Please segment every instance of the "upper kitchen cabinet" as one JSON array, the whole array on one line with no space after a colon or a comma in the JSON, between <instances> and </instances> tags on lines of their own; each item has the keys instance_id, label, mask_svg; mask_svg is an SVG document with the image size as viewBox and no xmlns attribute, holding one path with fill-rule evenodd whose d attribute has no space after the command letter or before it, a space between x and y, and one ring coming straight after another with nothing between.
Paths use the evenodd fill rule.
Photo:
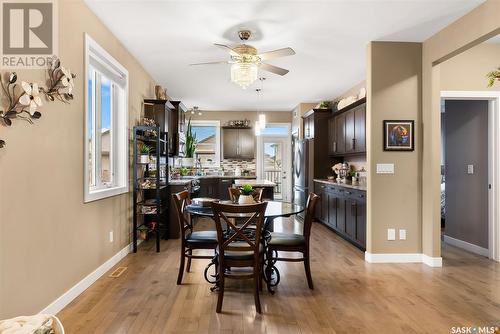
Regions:
<instances>
[{"instance_id":1,"label":"upper kitchen cabinet","mask_svg":"<svg viewBox=\"0 0 500 334\"><path fill-rule=\"evenodd\" d=\"M169 113L169 126L168 130L169 142L169 155L174 156L178 156L183 157L185 148L185 139L186 117L187 108L183 105L181 101L170 101L173 107L171 113Z\"/></svg>"},{"instance_id":2,"label":"upper kitchen cabinet","mask_svg":"<svg viewBox=\"0 0 500 334\"><path fill-rule=\"evenodd\" d=\"M170 115L174 109L174 106L170 102L166 100L146 99L144 102L144 117L155 120L155 121L159 126L161 132L168 132L169 138L170 142L170 136L169 119ZM170 147L167 148L167 144L161 143L161 155L166 156L168 151L170 154Z\"/></svg>"},{"instance_id":3,"label":"upper kitchen cabinet","mask_svg":"<svg viewBox=\"0 0 500 334\"><path fill-rule=\"evenodd\" d=\"M303 127L304 139L314 139L319 130L319 128L323 128L326 124L327 120L331 113L331 109L312 109L303 115ZM324 131L321 131L322 136Z\"/></svg>"},{"instance_id":4,"label":"upper kitchen cabinet","mask_svg":"<svg viewBox=\"0 0 500 334\"><path fill-rule=\"evenodd\" d=\"M329 121L329 154L335 156L340 156L352 154L360 154L366 152L366 100L362 99L336 113Z\"/></svg>"},{"instance_id":5,"label":"upper kitchen cabinet","mask_svg":"<svg viewBox=\"0 0 500 334\"><path fill-rule=\"evenodd\" d=\"M223 143L223 155L224 159L253 159L255 156L255 137L253 132L251 128L245 128L223 127L222 139Z\"/></svg>"}]
</instances>

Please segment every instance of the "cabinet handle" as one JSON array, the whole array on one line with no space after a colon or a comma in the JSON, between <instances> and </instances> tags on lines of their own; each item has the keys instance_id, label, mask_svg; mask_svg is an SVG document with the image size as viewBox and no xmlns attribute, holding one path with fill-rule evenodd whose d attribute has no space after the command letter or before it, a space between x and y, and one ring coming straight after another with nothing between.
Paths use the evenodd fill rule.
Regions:
<instances>
[{"instance_id":1,"label":"cabinet handle","mask_svg":"<svg viewBox=\"0 0 500 334\"><path fill-rule=\"evenodd\" d=\"M354 138L352 138L352 150L356 149L355 148L355 143L356 139Z\"/></svg>"}]
</instances>

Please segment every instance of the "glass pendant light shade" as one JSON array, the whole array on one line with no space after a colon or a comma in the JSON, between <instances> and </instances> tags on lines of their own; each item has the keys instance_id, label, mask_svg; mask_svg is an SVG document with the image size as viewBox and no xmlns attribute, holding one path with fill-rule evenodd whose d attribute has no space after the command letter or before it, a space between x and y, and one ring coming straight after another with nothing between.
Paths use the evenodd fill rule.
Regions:
<instances>
[{"instance_id":1,"label":"glass pendant light shade","mask_svg":"<svg viewBox=\"0 0 500 334\"><path fill-rule=\"evenodd\" d=\"M266 115L262 113L260 114L259 115L259 122L258 120L261 129L265 129L266 127Z\"/></svg>"},{"instance_id":2,"label":"glass pendant light shade","mask_svg":"<svg viewBox=\"0 0 500 334\"><path fill-rule=\"evenodd\" d=\"M231 66L231 81L239 85L244 89L251 85L257 78L258 74L258 68L256 64L252 63L236 63Z\"/></svg>"},{"instance_id":3,"label":"glass pendant light shade","mask_svg":"<svg viewBox=\"0 0 500 334\"><path fill-rule=\"evenodd\" d=\"M261 127L258 120L257 122L256 120L254 129L255 131L255 136L260 136L261 134Z\"/></svg>"}]
</instances>

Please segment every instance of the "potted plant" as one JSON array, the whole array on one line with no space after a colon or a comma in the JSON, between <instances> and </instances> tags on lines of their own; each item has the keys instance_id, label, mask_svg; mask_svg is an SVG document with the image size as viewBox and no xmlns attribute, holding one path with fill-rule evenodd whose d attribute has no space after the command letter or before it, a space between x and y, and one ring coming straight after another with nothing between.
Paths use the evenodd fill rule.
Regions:
<instances>
[{"instance_id":1,"label":"potted plant","mask_svg":"<svg viewBox=\"0 0 500 334\"><path fill-rule=\"evenodd\" d=\"M193 167L194 165L194 155L196 147L196 135L192 133L191 118L190 118L187 125L186 137L185 150L185 158L183 158L183 166L188 167Z\"/></svg>"},{"instance_id":2,"label":"potted plant","mask_svg":"<svg viewBox=\"0 0 500 334\"><path fill-rule=\"evenodd\" d=\"M139 146L140 162L141 164L145 164L149 163L149 156L152 148L145 144L140 144Z\"/></svg>"},{"instance_id":3,"label":"potted plant","mask_svg":"<svg viewBox=\"0 0 500 334\"><path fill-rule=\"evenodd\" d=\"M253 204L254 202L253 195L252 197L253 188L251 185L247 184L240 187L240 191L241 193L238 199L238 203L241 204Z\"/></svg>"},{"instance_id":4,"label":"potted plant","mask_svg":"<svg viewBox=\"0 0 500 334\"><path fill-rule=\"evenodd\" d=\"M140 225L142 226L138 227L138 238L141 240L145 240L147 239L148 231L148 227L144 225Z\"/></svg>"},{"instance_id":5,"label":"potted plant","mask_svg":"<svg viewBox=\"0 0 500 334\"><path fill-rule=\"evenodd\" d=\"M487 75L488 81L488 87L492 87L494 84L495 80L496 80L500 81L500 67L498 67L497 70L489 72Z\"/></svg>"}]
</instances>

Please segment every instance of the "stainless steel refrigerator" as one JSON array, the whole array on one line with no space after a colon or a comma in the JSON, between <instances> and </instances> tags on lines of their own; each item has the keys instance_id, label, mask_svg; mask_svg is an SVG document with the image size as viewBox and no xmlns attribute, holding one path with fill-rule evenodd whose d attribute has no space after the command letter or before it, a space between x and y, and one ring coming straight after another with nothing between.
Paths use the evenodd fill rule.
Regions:
<instances>
[{"instance_id":1,"label":"stainless steel refrigerator","mask_svg":"<svg viewBox=\"0 0 500 334\"><path fill-rule=\"evenodd\" d=\"M309 145L308 140L303 140L293 136L293 166L293 203L305 207L307 198L309 191ZM305 213L300 213L299 217L303 218Z\"/></svg>"}]
</instances>

